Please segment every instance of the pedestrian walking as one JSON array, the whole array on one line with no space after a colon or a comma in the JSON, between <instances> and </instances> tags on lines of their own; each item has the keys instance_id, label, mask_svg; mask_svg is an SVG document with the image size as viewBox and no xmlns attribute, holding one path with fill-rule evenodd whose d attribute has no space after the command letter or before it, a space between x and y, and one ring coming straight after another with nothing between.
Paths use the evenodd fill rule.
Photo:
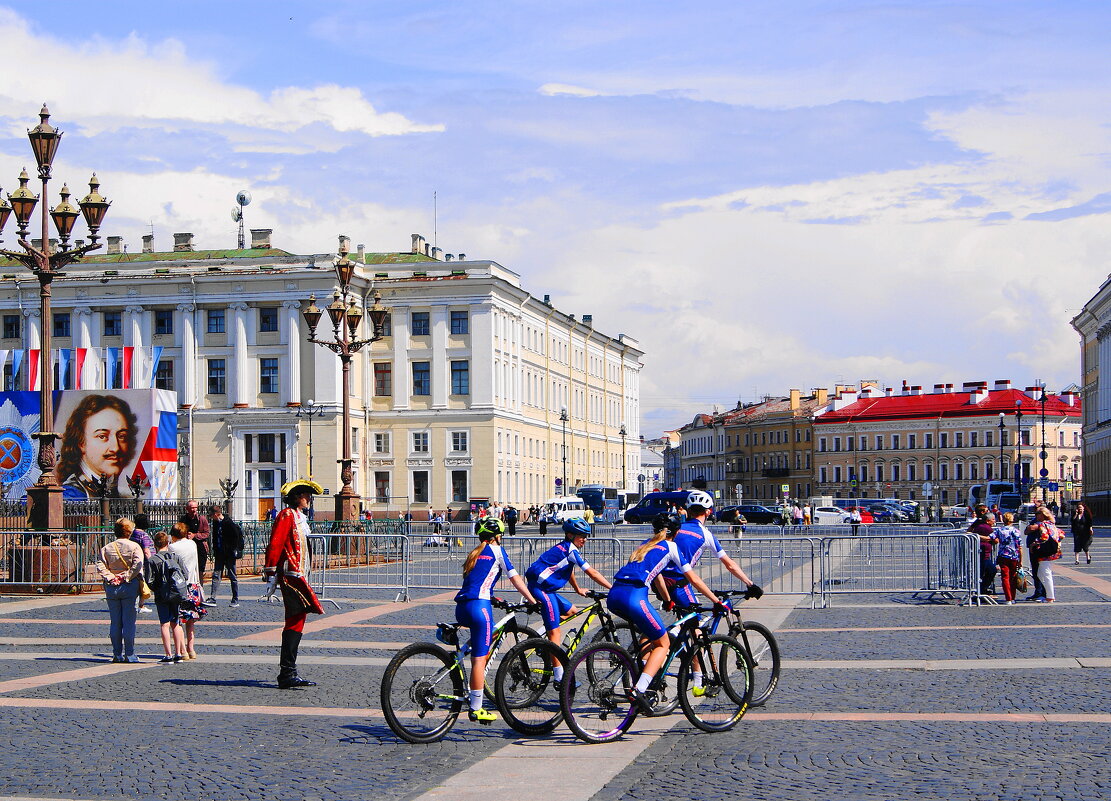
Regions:
<instances>
[{"instance_id":1,"label":"pedestrian walking","mask_svg":"<svg viewBox=\"0 0 1111 801\"><path fill-rule=\"evenodd\" d=\"M230 607L239 608L239 595L236 562L243 556L244 540L241 526L225 514L221 505L212 506L211 535L213 562L210 597L205 602L205 606L217 606L216 600L222 578L226 573L231 587L231 598Z\"/></svg>"},{"instance_id":2,"label":"pedestrian walking","mask_svg":"<svg viewBox=\"0 0 1111 801\"><path fill-rule=\"evenodd\" d=\"M159 618L161 639L165 656L158 661L162 664L178 663L187 659L187 648L180 618L180 604L188 595L187 569L179 555L169 549L170 537L165 531L159 531L153 537L156 553L148 562L150 577L149 582L154 595L155 604Z\"/></svg>"},{"instance_id":3,"label":"pedestrian walking","mask_svg":"<svg viewBox=\"0 0 1111 801\"><path fill-rule=\"evenodd\" d=\"M140 662L134 651L136 628L136 599L139 594L144 561L143 549L129 538L134 530L134 522L126 517L115 520L114 531L116 539L102 547L96 567L102 578L110 617L110 640L113 647L113 663Z\"/></svg>"},{"instance_id":4,"label":"pedestrian walking","mask_svg":"<svg viewBox=\"0 0 1111 801\"><path fill-rule=\"evenodd\" d=\"M172 526L170 550L179 556L186 569L187 596L179 602L179 616L183 623L185 643L184 660L195 660L197 656L195 648L195 623L207 614L207 610L203 604L204 599L199 570L199 549L194 539L189 538L186 524L179 522Z\"/></svg>"},{"instance_id":5,"label":"pedestrian walking","mask_svg":"<svg viewBox=\"0 0 1111 801\"><path fill-rule=\"evenodd\" d=\"M852 535L858 535L860 526L862 522L862 516L859 507L853 507L850 511L848 521L852 528Z\"/></svg>"},{"instance_id":6,"label":"pedestrian walking","mask_svg":"<svg viewBox=\"0 0 1111 801\"><path fill-rule=\"evenodd\" d=\"M812 525L812 509L809 503L806 503L803 507L802 511L803 513L803 522L804 526L808 527Z\"/></svg>"},{"instance_id":7,"label":"pedestrian walking","mask_svg":"<svg viewBox=\"0 0 1111 801\"><path fill-rule=\"evenodd\" d=\"M1012 513L1002 513L1002 525L996 526L994 533L997 544L996 566L1000 575L1006 605L1014 605L1016 593L1017 572L1022 564L1022 542L1020 533L1014 525L1014 517Z\"/></svg>"},{"instance_id":8,"label":"pedestrian walking","mask_svg":"<svg viewBox=\"0 0 1111 801\"><path fill-rule=\"evenodd\" d=\"M1061 555L1060 545L1063 535L1057 528L1051 511L1046 507L1040 507L1035 514L1035 521L1030 528L1036 530L1032 533L1028 528L1028 542L1031 555L1037 558L1037 572L1035 573L1036 587L1040 584L1043 589L1044 597L1035 600L1051 603L1055 601L1054 579L1052 569L1053 562L1059 559Z\"/></svg>"},{"instance_id":9,"label":"pedestrian walking","mask_svg":"<svg viewBox=\"0 0 1111 801\"><path fill-rule=\"evenodd\" d=\"M1079 565L1081 552L1085 554L1087 564L1091 564L1090 548L1093 537L1093 522L1092 515L1084 503L1078 503L1070 518L1070 527L1073 538L1074 558L1074 563Z\"/></svg>"},{"instance_id":10,"label":"pedestrian walking","mask_svg":"<svg viewBox=\"0 0 1111 801\"><path fill-rule=\"evenodd\" d=\"M280 513L274 523L266 553L264 574L268 579L266 596L268 600L280 587L285 613L277 685L281 690L316 686L316 683L299 677L297 666L297 657L307 613L323 614L323 609L309 582L311 567L311 556L307 540L310 531L306 514L313 496L323 494L322 486L310 480L298 479L282 485L281 492L286 508Z\"/></svg>"},{"instance_id":11,"label":"pedestrian walking","mask_svg":"<svg viewBox=\"0 0 1111 801\"><path fill-rule=\"evenodd\" d=\"M798 527L803 525L804 516L802 508L796 503L792 505L791 510L793 525Z\"/></svg>"},{"instance_id":12,"label":"pedestrian walking","mask_svg":"<svg viewBox=\"0 0 1111 801\"><path fill-rule=\"evenodd\" d=\"M178 522L185 524L190 538L197 543L198 561L198 584L202 584L209 554L209 548L210 526L208 518L199 512L199 503L191 498L186 504L185 513L180 516Z\"/></svg>"},{"instance_id":13,"label":"pedestrian walking","mask_svg":"<svg viewBox=\"0 0 1111 801\"><path fill-rule=\"evenodd\" d=\"M511 503L505 507L503 514L503 522L506 524L508 537L516 535L516 528L518 520L518 511Z\"/></svg>"}]
</instances>

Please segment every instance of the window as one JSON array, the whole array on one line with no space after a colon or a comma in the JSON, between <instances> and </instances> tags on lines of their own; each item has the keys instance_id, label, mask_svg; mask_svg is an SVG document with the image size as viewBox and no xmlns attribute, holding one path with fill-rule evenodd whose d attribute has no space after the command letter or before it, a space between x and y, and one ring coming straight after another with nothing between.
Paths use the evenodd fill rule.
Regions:
<instances>
[{"instance_id":1,"label":"window","mask_svg":"<svg viewBox=\"0 0 1111 801\"><path fill-rule=\"evenodd\" d=\"M12 365L7 364L3 366L3 391L15 391L16 389L14 377L12 370Z\"/></svg>"},{"instance_id":2,"label":"window","mask_svg":"<svg viewBox=\"0 0 1111 801\"><path fill-rule=\"evenodd\" d=\"M851 451L855 451L855 438L852 436L848 436L846 439L846 450Z\"/></svg>"},{"instance_id":3,"label":"window","mask_svg":"<svg viewBox=\"0 0 1111 801\"><path fill-rule=\"evenodd\" d=\"M272 470L262 470L258 472L259 480L259 488L260 492L273 492L275 488L274 471Z\"/></svg>"},{"instance_id":4,"label":"window","mask_svg":"<svg viewBox=\"0 0 1111 801\"><path fill-rule=\"evenodd\" d=\"M891 466L891 479L894 483L900 481L900 466L896 464Z\"/></svg>"},{"instance_id":5,"label":"window","mask_svg":"<svg viewBox=\"0 0 1111 801\"><path fill-rule=\"evenodd\" d=\"M412 452L417 453L429 453L429 432L412 432Z\"/></svg>"},{"instance_id":6,"label":"window","mask_svg":"<svg viewBox=\"0 0 1111 801\"><path fill-rule=\"evenodd\" d=\"M948 480L948 463L941 463L939 466L939 480Z\"/></svg>"},{"instance_id":7,"label":"window","mask_svg":"<svg viewBox=\"0 0 1111 801\"><path fill-rule=\"evenodd\" d=\"M923 465L924 480L929 481L933 479L933 473L932 464L928 463Z\"/></svg>"},{"instance_id":8,"label":"window","mask_svg":"<svg viewBox=\"0 0 1111 801\"><path fill-rule=\"evenodd\" d=\"M207 333L212 334L216 334L225 333L225 311L222 309L211 309L207 311Z\"/></svg>"},{"instance_id":9,"label":"window","mask_svg":"<svg viewBox=\"0 0 1111 801\"><path fill-rule=\"evenodd\" d=\"M468 472L465 470L453 470L451 473L451 499L453 503L464 503L469 500L468 477Z\"/></svg>"},{"instance_id":10,"label":"window","mask_svg":"<svg viewBox=\"0 0 1111 801\"><path fill-rule=\"evenodd\" d=\"M174 390L174 383L173 360L160 360L155 375L155 388L170 390Z\"/></svg>"},{"instance_id":11,"label":"window","mask_svg":"<svg viewBox=\"0 0 1111 801\"><path fill-rule=\"evenodd\" d=\"M941 433L939 436L939 448L948 448L948 433Z\"/></svg>"},{"instance_id":12,"label":"window","mask_svg":"<svg viewBox=\"0 0 1111 801\"><path fill-rule=\"evenodd\" d=\"M464 452L468 451L469 444L467 431L451 431L452 445L452 452Z\"/></svg>"},{"instance_id":13,"label":"window","mask_svg":"<svg viewBox=\"0 0 1111 801\"><path fill-rule=\"evenodd\" d=\"M924 433L924 448L933 448L933 433Z\"/></svg>"},{"instance_id":14,"label":"window","mask_svg":"<svg viewBox=\"0 0 1111 801\"><path fill-rule=\"evenodd\" d=\"M955 465L955 474L954 479L959 481L964 479L963 470L964 464L958 461Z\"/></svg>"},{"instance_id":15,"label":"window","mask_svg":"<svg viewBox=\"0 0 1111 801\"><path fill-rule=\"evenodd\" d=\"M1059 444L1060 448L1065 446L1065 433L1062 429L1058 432L1059 436Z\"/></svg>"},{"instance_id":16,"label":"window","mask_svg":"<svg viewBox=\"0 0 1111 801\"><path fill-rule=\"evenodd\" d=\"M912 463L907 465L907 480L911 482L916 481L916 465Z\"/></svg>"},{"instance_id":17,"label":"window","mask_svg":"<svg viewBox=\"0 0 1111 801\"><path fill-rule=\"evenodd\" d=\"M278 307L259 307L259 332L278 332Z\"/></svg>"},{"instance_id":18,"label":"window","mask_svg":"<svg viewBox=\"0 0 1111 801\"><path fill-rule=\"evenodd\" d=\"M827 483L827 468L823 466L819 468L819 479L820 483Z\"/></svg>"},{"instance_id":19,"label":"window","mask_svg":"<svg viewBox=\"0 0 1111 801\"><path fill-rule=\"evenodd\" d=\"M271 394L279 392L279 381L278 358L260 358L260 392Z\"/></svg>"},{"instance_id":20,"label":"window","mask_svg":"<svg viewBox=\"0 0 1111 801\"><path fill-rule=\"evenodd\" d=\"M908 434L907 443L907 447L910 449L914 449L917 447L917 443L916 434Z\"/></svg>"},{"instance_id":21,"label":"window","mask_svg":"<svg viewBox=\"0 0 1111 801\"><path fill-rule=\"evenodd\" d=\"M374 451L377 453L389 453L391 446L389 432L376 432L374 435Z\"/></svg>"},{"instance_id":22,"label":"window","mask_svg":"<svg viewBox=\"0 0 1111 801\"><path fill-rule=\"evenodd\" d=\"M208 394L226 394L226 371L224 359L208 359Z\"/></svg>"},{"instance_id":23,"label":"window","mask_svg":"<svg viewBox=\"0 0 1111 801\"><path fill-rule=\"evenodd\" d=\"M411 312L411 336L427 336L430 332L430 317L429 312Z\"/></svg>"},{"instance_id":24,"label":"window","mask_svg":"<svg viewBox=\"0 0 1111 801\"><path fill-rule=\"evenodd\" d=\"M469 334L469 315L467 311L450 311L450 333L454 335L462 335Z\"/></svg>"},{"instance_id":25,"label":"window","mask_svg":"<svg viewBox=\"0 0 1111 801\"><path fill-rule=\"evenodd\" d=\"M413 396L430 395L430 363L426 361L412 363L413 382Z\"/></svg>"},{"instance_id":26,"label":"window","mask_svg":"<svg viewBox=\"0 0 1111 801\"><path fill-rule=\"evenodd\" d=\"M103 312L103 336L122 336L122 313L118 311L112 312Z\"/></svg>"},{"instance_id":27,"label":"window","mask_svg":"<svg viewBox=\"0 0 1111 801\"><path fill-rule=\"evenodd\" d=\"M52 314L53 320L53 337L71 337L71 318L69 313L58 312Z\"/></svg>"},{"instance_id":28,"label":"window","mask_svg":"<svg viewBox=\"0 0 1111 801\"><path fill-rule=\"evenodd\" d=\"M878 434L875 437L875 450L883 450L883 436Z\"/></svg>"},{"instance_id":29,"label":"window","mask_svg":"<svg viewBox=\"0 0 1111 801\"><path fill-rule=\"evenodd\" d=\"M390 474L386 471L374 471L375 501L378 503L388 503L390 499Z\"/></svg>"},{"instance_id":30,"label":"window","mask_svg":"<svg viewBox=\"0 0 1111 801\"><path fill-rule=\"evenodd\" d=\"M1031 429L1023 429L1021 433L1021 444L1027 446L1031 444Z\"/></svg>"},{"instance_id":31,"label":"window","mask_svg":"<svg viewBox=\"0 0 1111 801\"><path fill-rule=\"evenodd\" d=\"M876 482L884 482L884 466L881 464L877 464L874 469Z\"/></svg>"},{"instance_id":32,"label":"window","mask_svg":"<svg viewBox=\"0 0 1111 801\"><path fill-rule=\"evenodd\" d=\"M834 483L840 483L842 479L841 474L842 470L840 466L834 466L833 470L834 478ZM769 497L773 497L774 493L769 495Z\"/></svg>"},{"instance_id":33,"label":"window","mask_svg":"<svg viewBox=\"0 0 1111 801\"><path fill-rule=\"evenodd\" d=\"M973 448L978 447L978 432L971 432L969 436L969 446ZM990 444L989 442L985 444Z\"/></svg>"},{"instance_id":34,"label":"window","mask_svg":"<svg viewBox=\"0 0 1111 801\"><path fill-rule=\"evenodd\" d=\"M898 450L900 447L900 435L896 434L893 434L891 439L892 443L892 449Z\"/></svg>"},{"instance_id":35,"label":"window","mask_svg":"<svg viewBox=\"0 0 1111 801\"><path fill-rule=\"evenodd\" d=\"M1010 445L1010 432L1007 430L1003 430L1001 433L1001 444L1005 447Z\"/></svg>"},{"instance_id":36,"label":"window","mask_svg":"<svg viewBox=\"0 0 1111 801\"><path fill-rule=\"evenodd\" d=\"M841 451L841 437L833 437L833 451L837 452Z\"/></svg>"},{"instance_id":37,"label":"window","mask_svg":"<svg viewBox=\"0 0 1111 801\"><path fill-rule=\"evenodd\" d=\"M978 470L978 463L974 462L969 463L969 479L974 481L979 479Z\"/></svg>"},{"instance_id":38,"label":"window","mask_svg":"<svg viewBox=\"0 0 1111 801\"><path fill-rule=\"evenodd\" d=\"M451 394L456 395L469 395L469 361L465 360L459 361L451 361Z\"/></svg>"},{"instance_id":39,"label":"window","mask_svg":"<svg viewBox=\"0 0 1111 801\"><path fill-rule=\"evenodd\" d=\"M154 313L154 333L157 335L172 335L174 330L173 321L173 310L158 309Z\"/></svg>"},{"instance_id":40,"label":"window","mask_svg":"<svg viewBox=\"0 0 1111 801\"><path fill-rule=\"evenodd\" d=\"M412 471L412 499L414 503L429 503L429 473L426 471Z\"/></svg>"},{"instance_id":41,"label":"window","mask_svg":"<svg viewBox=\"0 0 1111 801\"><path fill-rule=\"evenodd\" d=\"M963 432L956 432L955 435L955 440L954 447L958 448L962 448L964 443Z\"/></svg>"},{"instance_id":42,"label":"window","mask_svg":"<svg viewBox=\"0 0 1111 801\"><path fill-rule=\"evenodd\" d=\"M20 324L18 315L3 315L3 337L9 339L15 339L20 338Z\"/></svg>"},{"instance_id":43,"label":"window","mask_svg":"<svg viewBox=\"0 0 1111 801\"><path fill-rule=\"evenodd\" d=\"M381 334L384 337L392 336L392 315L388 313L383 320Z\"/></svg>"},{"instance_id":44,"label":"window","mask_svg":"<svg viewBox=\"0 0 1111 801\"><path fill-rule=\"evenodd\" d=\"M375 396L392 396L392 363L388 362L375 362L373 366L374 376L374 392Z\"/></svg>"},{"instance_id":45,"label":"window","mask_svg":"<svg viewBox=\"0 0 1111 801\"><path fill-rule=\"evenodd\" d=\"M276 438L274 434L270 433L264 433L257 436L258 457L257 461L272 463L277 461L275 452Z\"/></svg>"}]
</instances>

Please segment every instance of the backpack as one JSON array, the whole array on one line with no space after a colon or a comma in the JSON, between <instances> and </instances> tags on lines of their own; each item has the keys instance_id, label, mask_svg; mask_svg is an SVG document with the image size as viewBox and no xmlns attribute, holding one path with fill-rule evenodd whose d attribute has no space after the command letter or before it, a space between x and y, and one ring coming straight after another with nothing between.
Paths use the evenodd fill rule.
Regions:
<instances>
[{"instance_id":1,"label":"backpack","mask_svg":"<svg viewBox=\"0 0 1111 801\"><path fill-rule=\"evenodd\" d=\"M149 560L150 576L148 582L155 595L155 602L166 605L178 604L189 598L185 567L178 555L171 552L157 553Z\"/></svg>"}]
</instances>

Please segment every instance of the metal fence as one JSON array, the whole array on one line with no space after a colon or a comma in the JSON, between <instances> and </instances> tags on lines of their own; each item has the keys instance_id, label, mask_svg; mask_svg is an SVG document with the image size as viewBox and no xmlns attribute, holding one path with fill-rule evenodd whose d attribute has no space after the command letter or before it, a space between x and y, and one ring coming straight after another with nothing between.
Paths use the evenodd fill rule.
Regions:
<instances>
[{"instance_id":1,"label":"metal fence","mask_svg":"<svg viewBox=\"0 0 1111 801\"><path fill-rule=\"evenodd\" d=\"M770 593L809 596L811 606L830 606L835 596L855 593L924 594L976 603L979 578L978 541L974 535L950 530L934 532L796 537L784 535L731 537L720 531L722 545L748 575ZM437 530L430 524L405 524L398 521L360 521L351 525L325 521L312 523L310 539L314 578L323 598L338 589L382 589L396 592L398 598L407 598L413 589L454 589L460 585L462 561L479 542L468 526L457 524ZM6 591L55 593L94 590L101 587L95 564L101 547L113 536L107 531L30 532L0 530L0 585ZM630 537L591 536L582 550L587 561L604 575L613 576L643 537L639 532ZM262 573L271 524L243 522L245 548L239 567L242 574ZM557 537L513 537L502 540L510 559L521 573L543 552L561 539ZM698 571L712 588L739 588L739 582L712 556L699 562Z\"/></svg>"}]
</instances>

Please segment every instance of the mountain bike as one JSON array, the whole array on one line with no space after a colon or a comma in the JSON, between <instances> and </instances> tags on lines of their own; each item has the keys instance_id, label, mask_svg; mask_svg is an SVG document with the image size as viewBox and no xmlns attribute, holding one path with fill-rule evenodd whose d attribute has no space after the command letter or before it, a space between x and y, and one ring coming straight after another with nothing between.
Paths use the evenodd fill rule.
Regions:
<instances>
[{"instance_id":1,"label":"mountain bike","mask_svg":"<svg viewBox=\"0 0 1111 801\"><path fill-rule=\"evenodd\" d=\"M748 709L753 691L752 668L745 647L734 638L724 635L710 635L701 625L701 614L711 610L700 605L681 609L679 621L670 628L671 645L667 659L645 693L650 704L656 705L657 695L677 660L676 695L685 715L693 725L706 732L727 731L735 726ZM582 740L592 743L608 742L621 736L635 721L640 709L630 696L641 671L640 645L636 655L615 643L599 642L582 649L569 659L560 691L561 710L570 729ZM693 662L697 656L702 670L702 684L697 684L693 675Z\"/></svg>"},{"instance_id":2,"label":"mountain bike","mask_svg":"<svg viewBox=\"0 0 1111 801\"><path fill-rule=\"evenodd\" d=\"M469 644L460 644L459 629L464 627L457 623L440 623L437 628L437 640L453 648L453 652L439 644L430 642L412 644L400 650L387 665L380 688L381 704L388 726L400 738L412 743L429 743L441 740L451 729L468 699L467 662L470 655ZM498 654L507 652L518 643L538 636L535 630L518 622L516 612L527 611L529 604L511 604L495 597L491 605L509 613L494 624L492 645L485 675L498 666ZM486 681L485 692L492 700L494 693L492 685Z\"/></svg>"},{"instance_id":3,"label":"mountain bike","mask_svg":"<svg viewBox=\"0 0 1111 801\"><path fill-rule=\"evenodd\" d=\"M554 668L559 664L566 666L569 658L586 642L588 633L594 630L589 642L613 642L629 648L637 643L636 634L628 623L614 621L603 602L609 596L606 592L589 591L585 594L594 602L563 619L560 626L565 630L561 645L557 645L544 637L522 641L507 651L499 666L493 683L497 708L507 724L520 733L532 736L547 734L556 728L562 716L559 699L559 685L554 679Z\"/></svg>"}]
</instances>

